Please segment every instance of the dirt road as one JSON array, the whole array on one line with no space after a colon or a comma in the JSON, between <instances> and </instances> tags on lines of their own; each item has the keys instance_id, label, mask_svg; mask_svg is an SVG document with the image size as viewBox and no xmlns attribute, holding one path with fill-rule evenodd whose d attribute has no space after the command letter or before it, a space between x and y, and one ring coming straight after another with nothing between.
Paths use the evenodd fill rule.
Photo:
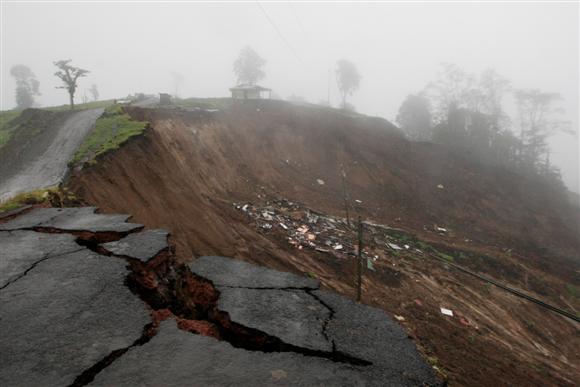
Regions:
<instances>
[{"instance_id":1,"label":"dirt road","mask_svg":"<svg viewBox=\"0 0 580 387\"><path fill-rule=\"evenodd\" d=\"M24 147L19 155L13 155L21 161L13 164L9 170L0 175L0 202L8 199L16 194L55 185L59 183L65 175L67 170L67 165L87 134L93 127L97 118L103 113L103 109L93 109L76 112L55 130L44 130L29 141L34 143Z\"/></svg>"}]
</instances>

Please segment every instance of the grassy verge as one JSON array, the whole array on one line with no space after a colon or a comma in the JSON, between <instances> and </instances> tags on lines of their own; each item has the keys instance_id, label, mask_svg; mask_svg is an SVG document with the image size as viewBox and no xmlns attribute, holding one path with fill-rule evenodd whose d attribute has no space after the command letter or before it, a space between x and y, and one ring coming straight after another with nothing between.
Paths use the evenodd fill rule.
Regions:
<instances>
[{"instance_id":1,"label":"grassy verge","mask_svg":"<svg viewBox=\"0 0 580 387\"><path fill-rule=\"evenodd\" d=\"M0 112L0 148L5 144L6 144L14 132L18 125L16 120L20 115L21 111L13 110L5 111Z\"/></svg>"},{"instance_id":2,"label":"grassy verge","mask_svg":"<svg viewBox=\"0 0 580 387\"><path fill-rule=\"evenodd\" d=\"M96 163L96 157L112 150L117 149L130 138L142 134L147 126L147 122L133 121L123 110L120 105L110 105L105 111L101 117L95 122L95 127L89 134L74 156L71 162L72 165L88 164L90 165Z\"/></svg>"},{"instance_id":3,"label":"grassy verge","mask_svg":"<svg viewBox=\"0 0 580 387\"><path fill-rule=\"evenodd\" d=\"M69 191L54 186L52 187L41 189L19 194L12 198L0 204L0 213L12 210L21 207L25 205L29 205L49 203L51 206L58 207L68 206L78 204L78 200L74 194Z\"/></svg>"}]
</instances>

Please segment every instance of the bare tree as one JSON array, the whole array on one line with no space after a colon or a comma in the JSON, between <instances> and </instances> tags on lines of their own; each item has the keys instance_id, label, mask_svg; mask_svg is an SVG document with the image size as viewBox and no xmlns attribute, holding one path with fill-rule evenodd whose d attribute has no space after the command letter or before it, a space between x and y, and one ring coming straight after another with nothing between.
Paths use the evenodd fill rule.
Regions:
<instances>
[{"instance_id":1,"label":"bare tree","mask_svg":"<svg viewBox=\"0 0 580 387\"><path fill-rule=\"evenodd\" d=\"M569 128L569 123L558 119L557 116L563 113L563 109L558 109L553 106L556 101L561 100L561 96L557 93L553 93L543 92L537 89L521 89L515 91L515 95L519 116L521 150L520 151L520 158L524 167L532 170L538 172L541 166L542 160L547 155L548 149L547 138L555 133L560 131L573 134Z\"/></svg>"},{"instance_id":2,"label":"bare tree","mask_svg":"<svg viewBox=\"0 0 580 387\"><path fill-rule=\"evenodd\" d=\"M260 57L250 46L246 46L241 50L237 59L234 63L234 72L237 78L238 84L246 84L253 85L265 77L265 73L262 69L266 62L266 60Z\"/></svg>"},{"instance_id":3,"label":"bare tree","mask_svg":"<svg viewBox=\"0 0 580 387\"><path fill-rule=\"evenodd\" d=\"M26 65L15 65L10 70L10 74L16 79L16 101L17 109L21 110L32 107L34 104L34 96L40 95L39 90L39 83L34 73Z\"/></svg>"},{"instance_id":4,"label":"bare tree","mask_svg":"<svg viewBox=\"0 0 580 387\"><path fill-rule=\"evenodd\" d=\"M63 81L63 86L58 86L58 88L66 89L69 94L71 111L74 107L74 95L76 91L78 78L86 76L90 72L87 70L75 67L70 65L71 59L67 60L62 60L54 62L54 65L60 69L54 74Z\"/></svg>"},{"instance_id":5,"label":"bare tree","mask_svg":"<svg viewBox=\"0 0 580 387\"><path fill-rule=\"evenodd\" d=\"M361 77L355 64L345 59L340 59L337 63L336 75L337 79L338 88L341 94L342 101L340 106L344 109L348 107L346 100L347 96L351 95L359 88Z\"/></svg>"},{"instance_id":6,"label":"bare tree","mask_svg":"<svg viewBox=\"0 0 580 387\"><path fill-rule=\"evenodd\" d=\"M479 91L474 88L474 77L466 73L456 65L451 63L442 63L437 80L429 84L426 88L425 93L429 95L433 102L435 122L440 123L446 122L451 111L457 109L470 107L477 107L480 102Z\"/></svg>"},{"instance_id":7,"label":"bare tree","mask_svg":"<svg viewBox=\"0 0 580 387\"><path fill-rule=\"evenodd\" d=\"M98 101L99 97L99 92L96 84L93 84L89 90L90 94L91 93L93 100L94 101Z\"/></svg>"}]
</instances>

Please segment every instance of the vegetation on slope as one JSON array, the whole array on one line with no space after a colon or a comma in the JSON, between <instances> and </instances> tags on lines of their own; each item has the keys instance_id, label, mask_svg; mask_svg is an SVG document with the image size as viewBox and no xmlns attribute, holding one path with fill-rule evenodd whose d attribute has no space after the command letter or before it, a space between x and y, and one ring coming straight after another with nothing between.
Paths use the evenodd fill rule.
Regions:
<instances>
[{"instance_id":1,"label":"vegetation on slope","mask_svg":"<svg viewBox=\"0 0 580 387\"><path fill-rule=\"evenodd\" d=\"M21 112L17 110L9 110L0 112L0 148L5 144L6 144L12 135L18 124L16 119L18 118Z\"/></svg>"},{"instance_id":2,"label":"vegetation on slope","mask_svg":"<svg viewBox=\"0 0 580 387\"><path fill-rule=\"evenodd\" d=\"M130 138L142 134L147 126L147 122L136 121L130 118L119 105L112 105L107 107L104 113L95 123L95 127L89 134L77 151L71 162L72 165L77 165L83 163L94 164L97 157L107 152L118 148Z\"/></svg>"},{"instance_id":3,"label":"vegetation on slope","mask_svg":"<svg viewBox=\"0 0 580 387\"><path fill-rule=\"evenodd\" d=\"M0 204L0 213L8 211L27 205L35 205L47 203L54 207L59 207L77 205L78 201L77 197L70 191L54 186L23 193L19 194L7 201Z\"/></svg>"}]
</instances>

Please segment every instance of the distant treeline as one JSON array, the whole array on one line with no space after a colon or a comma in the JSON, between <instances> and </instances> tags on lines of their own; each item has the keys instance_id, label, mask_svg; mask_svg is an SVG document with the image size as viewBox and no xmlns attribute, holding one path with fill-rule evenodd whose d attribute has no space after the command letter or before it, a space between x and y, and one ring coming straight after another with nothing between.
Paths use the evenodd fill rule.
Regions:
<instances>
[{"instance_id":1,"label":"distant treeline","mask_svg":"<svg viewBox=\"0 0 580 387\"><path fill-rule=\"evenodd\" d=\"M548 179L552 182L563 186L559 169L550 163L550 151L547 141L548 137L558 132L572 133L569 128L569 123L558 119L564 111L554 106L561 98L560 94L544 92L537 89L513 89L509 81L491 69L483 71L478 77L468 74L454 64L443 64L439 78L430 84L420 93L408 96L399 109L397 120L401 128L410 139L418 141L432 141L469 154L473 158L482 162L500 165L527 175L541 176ZM503 104L504 96L513 95L517 114L513 119L506 114Z\"/></svg>"}]
</instances>

